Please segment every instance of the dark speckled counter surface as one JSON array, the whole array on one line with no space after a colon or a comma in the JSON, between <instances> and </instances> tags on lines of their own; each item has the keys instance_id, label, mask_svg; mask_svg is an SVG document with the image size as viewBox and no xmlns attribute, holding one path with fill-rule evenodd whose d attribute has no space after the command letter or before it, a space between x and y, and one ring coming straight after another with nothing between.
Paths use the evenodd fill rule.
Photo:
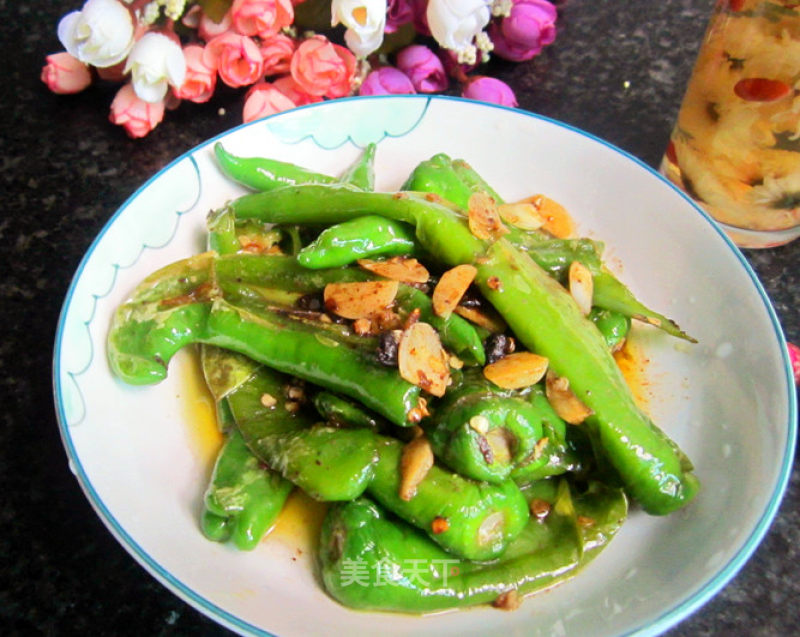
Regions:
<instances>
[{"instance_id":1,"label":"dark speckled counter surface","mask_svg":"<svg viewBox=\"0 0 800 637\"><path fill-rule=\"evenodd\" d=\"M227 632L171 594L139 566L112 537L95 514L69 470L54 414L51 383L52 345L60 308L74 271L90 243L119 205L148 177L192 146L239 123L241 94L224 90L209 105L183 105L145 140L133 141L105 119L114 88L97 86L78 96L53 96L38 79L44 55L61 49L54 33L60 15L80 7L81 1L0 0L0 44L4 79L0 85L0 179L3 203L0 225L0 314L4 333L0 341L0 382L3 405L0 444L0 631L4 635L68 634L134 635L221 635ZM493 62L489 72L509 82L517 91L520 107L561 120L604 138L653 166L659 163L713 0L569 0L562 10L557 42L532 62L516 65ZM796 467L776 520L752 558L719 595L667 634L674 635L800 635L800 473ZM771 297L788 339L800 343L800 240L785 247L746 254Z\"/></svg>"}]
</instances>

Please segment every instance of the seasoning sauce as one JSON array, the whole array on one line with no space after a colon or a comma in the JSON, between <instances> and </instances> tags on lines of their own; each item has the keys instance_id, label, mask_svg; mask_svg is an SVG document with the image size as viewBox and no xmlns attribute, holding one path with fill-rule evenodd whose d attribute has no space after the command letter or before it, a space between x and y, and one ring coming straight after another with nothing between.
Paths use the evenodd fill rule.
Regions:
<instances>
[{"instance_id":1,"label":"seasoning sauce","mask_svg":"<svg viewBox=\"0 0 800 637\"><path fill-rule=\"evenodd\" d=\"M224 438L217 425L214 401L203 379L198 352L193 350L189 356L184 357L183 363L177 371L183 380L182 396L186 421L191 424L196 451L210 473ZM270 540L278 540L300 551L313 551L317 548L321 527L329 505L314 500L299 489L295 489L290 495L276 523L267 536ZM644 409L648 402L647 382L645 372L646 365L648 360L639 347L628 338L624 347L613 356L632 392L637 405Z\"/></svg>"},{"instance_id":2,"label":"seasoning sauce","mask_svg":"<svg viewBox=\"0 0 800 637\"><path fill-rule=\"evenodd\" d=\"M208 467L209 475L225 437L219 430L216 417L215 403L206 385L201 369L199 351L195 348L186 351L186 356L180 356L180 364L176 366L176 373L181 380L182 384L180 396L183 408L185 420L191 428L192 434L191 438L196 451L203 464Z\"/></svg>"},{"instance_id":3,"label":"seasoning sauce","mask_svg":"<svg viewBox=\"0 0 800 637\"><path fill-rule=\"evenodd\" d=\"M649 385L646 375L646 367L649 361L639 346L628 338L620 351L614 353L614 358L631 392L636 403L642 410L646 410L650 398Z\"/></svg>"},{"instance_id":4,"label":"seasoning sauce","mask_svg":"<svg viewBox=\"0 0 800 637\"><path fill-rule=\"evenodd\" d=\"M206 475L210 476L217 456L225 439L218 427L214 400L206 385L201 369L199 351L193 350L182 357L175 373L183 380L180 394L185 420L191 429L193 447L201 462L207 469ZM322 524L327 508L326 504L315 501L299 489L295 489L290 495L276 523L267 536L270 540L277 539L301 551L312 551L316 548Z\"/></svg>"}]
</instances>

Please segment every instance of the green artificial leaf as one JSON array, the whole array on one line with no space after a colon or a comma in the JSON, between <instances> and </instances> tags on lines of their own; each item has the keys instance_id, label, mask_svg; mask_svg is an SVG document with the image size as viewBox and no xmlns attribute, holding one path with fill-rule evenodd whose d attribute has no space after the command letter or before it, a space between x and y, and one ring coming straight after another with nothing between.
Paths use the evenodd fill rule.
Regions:
<instances>
[{"instance_id":1,"label":"green artificial leaf","mask_svg":"<svg viewBox=\"0 0 800 637\"><path fill-rule=\"evenodd\" d=\"M206 15L214 22L218 24L222 21L232 4L233 0L198 0L197 4L201 7L205 15Z\"/></svg>"},{"instance_id":2,"label":"green artificial leaf","mask_svg":"<svg viewBox=\"0 0 800 637\"><path fill-rule=\"evenodd\" d=\"M300 31L304 30L321 31L331 29L331 4L330 0L306 0L293 8L295 12L294 26Z\"/></svg>"},{"instance_id":3,"label":"green artificial leaf","mask_svg":"<svg viewBox=\"0 0 800 637\"><path fill-rule=\"evenodd\" d=\"M414 26L410 23L399 27L395 32L386 34L385 33L383 42L375 54L380 54L389 55L409 45L414 41L416 34Z\"/></svg>"}]
</instances>

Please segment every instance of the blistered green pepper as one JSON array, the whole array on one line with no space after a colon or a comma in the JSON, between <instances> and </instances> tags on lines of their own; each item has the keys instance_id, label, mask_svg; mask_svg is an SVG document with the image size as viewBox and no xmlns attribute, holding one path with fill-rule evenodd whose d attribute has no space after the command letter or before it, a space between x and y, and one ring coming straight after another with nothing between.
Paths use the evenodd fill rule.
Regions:
<instances>
[{"instance_id":1,"label":"blistered green pepper","mask_svg":"<svg viewBox=\"0 0 800 637\"><path fill-rule=\"evenodd\" d=\"M546 398L545 392L539 384L531 387L526 397L536 411L541 420L543 443L514 466L510 477L520 485L527 485L544 478L569 472L580 474L587 470L585 458L591 457L591 448L584 439L585 435L580 427L568 427L566 423L559 417Z\"/></svg>"},{"instance_id":2,"label":"blistered green pepper","mask_svg":"<svg viewBox=\"0 0 800 637\"><path fill-rule=\"evenodd\" d=\"M377 147L375 143L370 143L364 149L357 159L350 165L340 177L339 182L353 186L366 191L374 191L375 183L374 161Z\"/></svg>"},{"instance_id":3,"label":"blistered green pepper","mask_svg":"<svg viewBox=\"0 0 800 637\"><path fill-rule=\"evenodd\" d=\"M326 229L311 243L298 253L297 260L304 267L314 269L338 267L351 264L359 259L381 256L398 256L412 254L415 250L416 243L413 229L405 224L374 215L366 215L362 217L334 225Z\"/></svg>"},{"instance_id":4,"label":"blistered green pepper","mask_svg":"<svg viewBox=\"0 0 800 637\"><path fill-rule=\"evenodd\" d=\"M506 480L514 467L536 453L537 444L541 440L542 447L547 441L543 440L542 415L533 403L529 402L521 392L502 390L485 379L480 371L466 373L459 385L448 390L443 400L437 402L431 424L426 429L435 454L445 464L465 477L497 484Z\"/></svg>"},{"instance_id":5,"label":"blistered green pepper","mask_svg":"<svg viewBox=\"0 0 800 637\"><path fill-rule=\"evenodd\" d=\"M496 485L470 480L434 464L417 487L415 495L406 501L400 495L402 442L378 435L378 461L375 466L374 475L367 490L368 494L388 510L425 532L438 544L454 555L469 559L488 560L501 555L526 524L529 516L527 504L518 487L510 480Z\"/></svg>"},{"instance_id":6,"label":"blistered green pepper","mask_svg":"<svg viewBox=\"0 0 800 637\"><path fill-rule=\"evenodd\" d=\"M305 408L306 398L304 388L284 375L263 366L226 397L237 426L251 451L270 468L301 488L312 497L321 501L351 500L363 492L371 478L377 455L374 439L364 430L340 430L324 426L311 426L316 420L310 410Z\"/></svg>"},{"instance_id":7,"label":"blistered green pepper","mask_svg":"<svg viewBox=\"0 0 800 637\"><path fill-rule=\"evenodd\" d=\"M235 181L255 190L262 191L289 185L308 183L327 183L331 184L339 182L336 178L305 169L290 163L261 157L239 157L227 151L220 142L215 142L214 151L218 163L223 173Z\"/></svg>"},{"instance_id":8,"label":"blistered green pepper","mask_svg":"<svg viewBox=\"0 0 800 637\"><path fill-rule=\"evenodd\" d=\"M551 481L540 481L525 493L537 513L498 560L484 563L455 558L411 526L389 518L381 507L364 498L330 508L323 525L320 544L320 558L323 583L331 596L348 607L364 610L422 613L492 603L501 606L512 602L508 595L524 595L573 577L603 549L618 531L627 514L627 503L621 491L594 484L584 493L566 493Z\"/></svg>"},{"instance_id":9,"label":"blistered green pepper","mask_svg":"<svg viewBox=\"0 0 800 637\"><path fill-rule=\"evenodd\" d=\"M328 268L317 270L304 269L297 260L289 256L236 254L223 257L215 261L215 272L219 281L237 282L245 286L290 291L296 295L320 292L329 283L375 280L376 276L360 268ZM485 356L479 333L471 323L454 313L444 318L434 313L430 297L414 287L400 284L396 299L398 309L407 314L417 307L420 311L420 319L431 324L439 333L444 345L468 364L483 364Z\"/></svg>"},{"instance_id":10,"label":"blistered green pepper","mask_svg":"<svg viewBox=\"0 0 800 637\"><path fill-rule=\"evenodd\" d=\"M283 238L283 234L280 230L254 220L236 220L234 213L229 207L225 206L209 213L206 223L208 232L208 249L221 254L232 254L240 251L265 252L275 248Z\"/></svg>"},{"instance_id":11,"label":"blistered green pepper","mask_svg":"<svg viewBox=\"0 0 800 637\"><path fill-rule=\"evenodd\" d=\"M177 350L190 343L206 343L237 351L285 373L297 376L356 399L398 425L408 425L407 415L418 403L420 389L401 378L397 370L380 364L375 353L375 344L366 338L350 336L336 326L294 315L290 310L270 307L260 302L256 292L249 299L239 293L235 304L226 299L213 272L217 259L210 253L168 266L148 278L115 313L108 339L108 357L113 370L121 379L133 384L154 384L166 376L168 362Z\"/></svg>"},{"instance_id":12,"label":"blistered green pepper","mask_svg":"<svg viewBox=\"0 0 800 637\"><path fill-rule=\"evenodd\" d=\"M630 494L640 502L645 510L654 514L666 514L688 503L697 492L698 482L686 457L664 433L654 425L636 404L622 375L598 330L585 318L567 292L534 263L528 255L501 240L490 246L484 259L477 265L478 273L476 279L484 295L501 314L518 339L528 348L548 358L551 371L569 380L570 389L594 414L585 422L598 450L607 458L621 477Z\"/></svg>"},{"instance_id":13,"label":"blistered green pepper","mask_svg":"<svg viewBox=\"0 0 800 637\"><path fill-rule=\"evenodd\" d=\"M595 324L605 340L607 345L612 351L616 351L624 344L630 329L630 319L622 313L594 307L587 317Z\"/></svg>"},{"instance_id":14,"label":"blistered green pepper","mask_svg":"<svg viewBox=\"0 0 800 637\"><path fill-rule=\"evenodd\" d=\"M216 542L231 539L240 550L253 550L275 522L292 488L292 484L273 471L267 469L250 450L239 432L233 428L219 453L210 482L204 497L204 509L200 524L205 535Z\"/></svg>"},{"instance_id":15,"label":"blistered green pepper","mask_svg":"<svg viewBox=\"0 0 800 637\"><path fill-rule=\"evenodd\" d=\"M524 230L507 224L508 233L506 240L516 247L526 251L533 260L550 274L563 283L571 263L577 261L586 266L593 275L594 283L593 304L601 308L616 311L656 326L673 336L692 341L673 321L649 308L636 299L630 290L601 265L602 244L588 239L554 239L539 231ZM447 155L439 154L428 160L420 163L404 185L405 189L436 193L464 211L468 210L470 196L478 191L486 192L499 204L503 203L502 197L464 160L452 160Z\"/></svg>"},{"instance_id":16,"label":"blistered green pepper","mask_svg":"<svg viewBox=\"0 0 800 637\"><path fill-rule=\"evenodd\" d=\"M415 225L418 240L425 249L449 265L474 263L478 271L476 282L484 295L500 313L518 338L527 348L548 358L555 373L568 379L572 389L593 412L590 425L598 452L604 454L620 475L628 491L651 514L666 514L685 505L697 493L698 483L687 458L637 406L599 331L583 316L568 292L525 254L503 238L490 245L471 234L462 215L448 205L431 201L411 193L367 193L332 187L310 185L290 187L275 191L244 196L231 204L239 215L270 221L292 219L299 223L336 223L368 213L375 213Z\"/></svg>"},{"instance_id":17,"label":"blistered green pepper","mask_svg":"<svg viewBox=\"0 0 800 637\"><path fill-rule=\"evenodd\" d=\"M312 402L323 420L336 426L377 429L382 424L380 418L364 409L359 404L327 391L318 391L313 397Z\"/></svg>"}]
</instances>

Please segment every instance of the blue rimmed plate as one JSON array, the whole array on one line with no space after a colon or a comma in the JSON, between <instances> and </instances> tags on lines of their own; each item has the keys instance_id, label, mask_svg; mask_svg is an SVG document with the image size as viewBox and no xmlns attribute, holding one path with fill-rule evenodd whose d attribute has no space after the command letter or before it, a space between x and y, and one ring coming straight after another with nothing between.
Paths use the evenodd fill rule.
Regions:
<instances>
[{"instance_id":1,"label":"blue rimmed plate","mask_svg":"<svg viewBox=\"0 0 800 637\"><path fill-rule=\"evenodd\" d=\"M290 635L371 633L379 620L383 634L590 634L594 635L653 634L669 628L708 600L735 574L756 547L775 514L788 478L795 442L796 405L785 343L773 310L761 286L740 253L702 212L657 174L627 154L581 131L522 111L451 98L400 96L337 100L298 109L236 128L187 152L143 185L115 214L88 250L68 291L55 339L54 376L56 409L70 464L97 514L132 556L172 591L209 616L239 633ZM200 389L191 354L177 357L165 382L153 387L128 387L112 377L105 360L105 338L112 312L142 278L159 267L203 250L206 212L244 191L221 176L213 161L212 143L219 139L235 154L272 156L332 174L342 171L370 141L377 143L378 189L397 189L417 162L439 152L467 159L508 201L543 192L564 204L578 222L580 233L604 240L609 263L645 302L674 318L700 342L690 347L646 328L636 331L633 344L649 362L642 396L651 415L692 457L704 489L687 509L665 519L634 514L611 545L576 579L525 601L518 611L506 614L489 608L419 617L351 612L327 598L315 575L311 536L300 514L280 522L278 530L247 554L205 540L197 526L202 497L217 442L209 400Z\"/></svg>"}]
</instances>

